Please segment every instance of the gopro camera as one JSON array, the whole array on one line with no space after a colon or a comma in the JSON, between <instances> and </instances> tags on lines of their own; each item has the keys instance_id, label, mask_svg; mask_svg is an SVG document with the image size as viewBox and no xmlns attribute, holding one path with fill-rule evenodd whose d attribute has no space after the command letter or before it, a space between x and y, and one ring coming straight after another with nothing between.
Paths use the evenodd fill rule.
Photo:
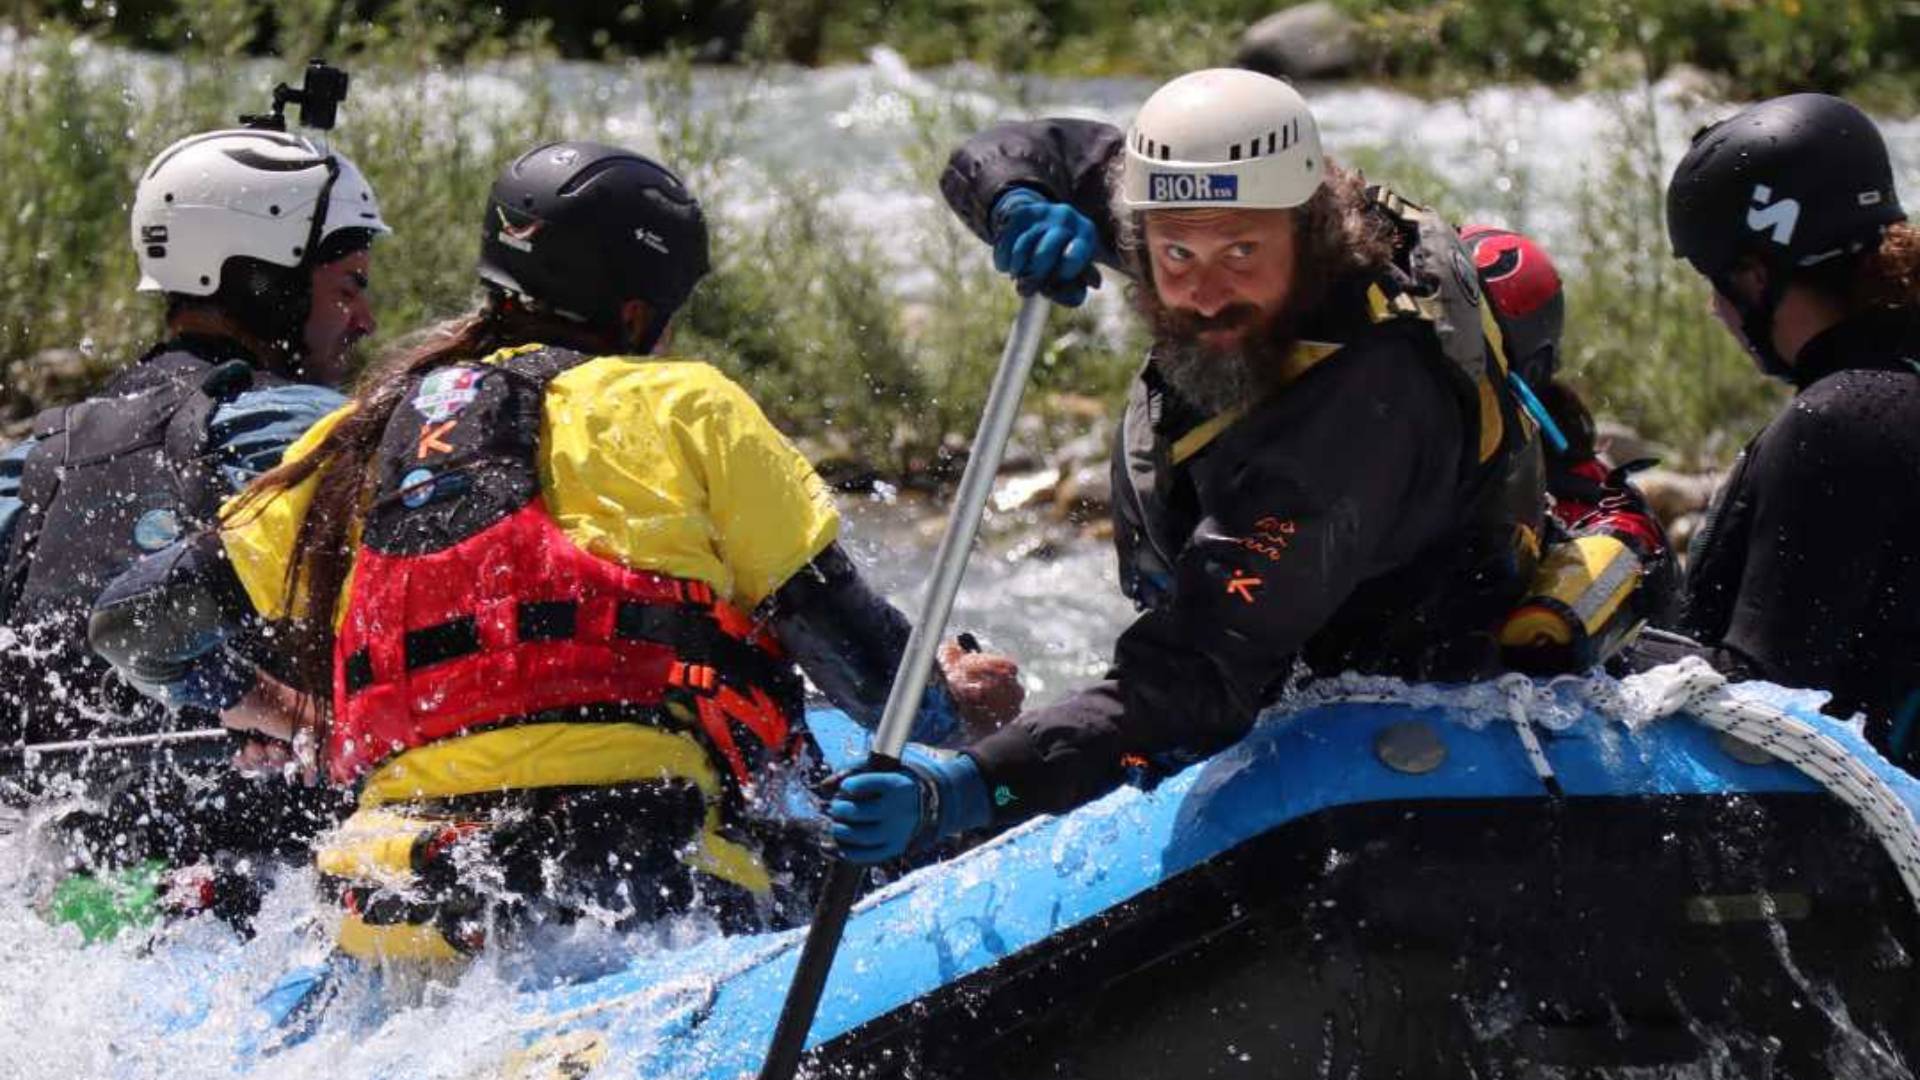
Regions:
<instances>
[{"instance_id":1,"label":"gopro camera","mask_svg":"<svg viewBox=\"0 0 1920 1080\"><path fill-rule=\"evenodd\" d=\"M302 86L297 90L282 82L274 88L271 113L243 115L239 120L247 127L278 131L286 131L285 109L289 103L300 108L299 121L302 126L324 131L335 127L338 105L347 97L351 77L344 70L330 65L320 58L313 58L305 68Z\"/></svg>"}]
</instances>

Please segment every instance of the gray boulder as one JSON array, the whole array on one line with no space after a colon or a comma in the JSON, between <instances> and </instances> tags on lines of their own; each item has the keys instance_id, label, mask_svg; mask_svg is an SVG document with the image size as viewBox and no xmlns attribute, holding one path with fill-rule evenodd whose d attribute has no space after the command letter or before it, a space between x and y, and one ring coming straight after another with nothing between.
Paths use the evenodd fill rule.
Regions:
<instances>
[{"instance_id":1,"label":"gray boulder","mask_svg":"<svg viewBox=\"0 0 1920 1080\"><path fill-rule=\"evenodd\" d=\"M1361 36L1358 24L1329 0L1315 0L1273 13L1243 32L1236 61L1240 66L1274 76L1292 79L1328 79L1352 73L1362 60Z\"/></svg>"}]
</instances>

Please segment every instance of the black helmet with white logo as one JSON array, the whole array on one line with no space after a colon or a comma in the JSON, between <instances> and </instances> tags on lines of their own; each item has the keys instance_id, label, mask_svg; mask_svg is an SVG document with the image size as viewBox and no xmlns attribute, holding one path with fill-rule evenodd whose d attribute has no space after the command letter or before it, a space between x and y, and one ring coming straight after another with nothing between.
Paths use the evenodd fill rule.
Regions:
<instances>
[{"instance_id":1,"label":"black helmet with white logo","mask_svg":"<svg viewBox=\"0 0 1920 1080\"><path fill-rule=\"evenodd\" d=\"M535 148L508 165L495 182L487 208L478 271L481 279L537 309L602 329L618 326L620 306L631 298L645 300L653 310L654 320L639 346L650 351L673 314L709 269L708 232L702 208L677 175L649 158L627 150L586 142L559 142Z\"/></svg>"},{"instance_id":2,"label":"black helmet with white logo","mask_svg":"<svg viewBox=\"0 0 1920 1080\"><path fill-rule=\"evenodd\" d=\"M1868 115L1841 98L1804 92L1760 102L1698 132L1667 189L1667 223L1674 251L1707 277L1718 280L1734 268L1744 255L1755 254L1768 266L1786 270L1815 265L1874 245L1885 226L1906 219L1896 195L1890 158L1882 135Z\"/></svg>"}]
</instances>

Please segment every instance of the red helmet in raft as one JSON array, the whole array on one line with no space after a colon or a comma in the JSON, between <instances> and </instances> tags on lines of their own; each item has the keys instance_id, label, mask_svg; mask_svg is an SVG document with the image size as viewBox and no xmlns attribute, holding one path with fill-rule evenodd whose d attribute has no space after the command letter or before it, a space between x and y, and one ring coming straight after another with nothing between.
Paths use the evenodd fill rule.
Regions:
<instances>
[{"instance_id":1,"label":"red helmet in raft","mask_svg":"<svg viewBox=\"0 0 1920 1080\"><path fill-rule=\"evenodd\" d=\"M1533 388L1547 385L1555 372L1565 321L1565 302L1561 278L1544 248L1532 239L1512 230L1477 224L1464 226L1459 234L1473 256L1480 279L1500 326L1509 363Z\"/></svg>"}]
</instances>

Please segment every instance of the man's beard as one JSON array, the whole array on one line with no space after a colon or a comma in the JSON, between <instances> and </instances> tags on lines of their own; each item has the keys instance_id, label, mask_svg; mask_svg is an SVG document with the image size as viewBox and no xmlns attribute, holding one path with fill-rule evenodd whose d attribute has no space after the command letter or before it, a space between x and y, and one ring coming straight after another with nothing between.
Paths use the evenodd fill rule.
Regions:
<instances>
[{"instance_id":1,"label":"man's beard","mask_svg":"<svg viewBox=\"0 0 1920 1080\"><path fill-rule=\"evenodd\" d=\"M1265 315L1251 304L1233 304L1211 316L1164 306L1150 286L1143 289L1139 304L1153 334L1151 361L1159 375L1181 400L1210 416L1255 403L1279 387L1286 357L1291 353L1297 341L1289 308ZM1238 341L1223 347L1202 342L1200 333L1220 330L1238 331Z\"/></svg>"}]
</instances>

